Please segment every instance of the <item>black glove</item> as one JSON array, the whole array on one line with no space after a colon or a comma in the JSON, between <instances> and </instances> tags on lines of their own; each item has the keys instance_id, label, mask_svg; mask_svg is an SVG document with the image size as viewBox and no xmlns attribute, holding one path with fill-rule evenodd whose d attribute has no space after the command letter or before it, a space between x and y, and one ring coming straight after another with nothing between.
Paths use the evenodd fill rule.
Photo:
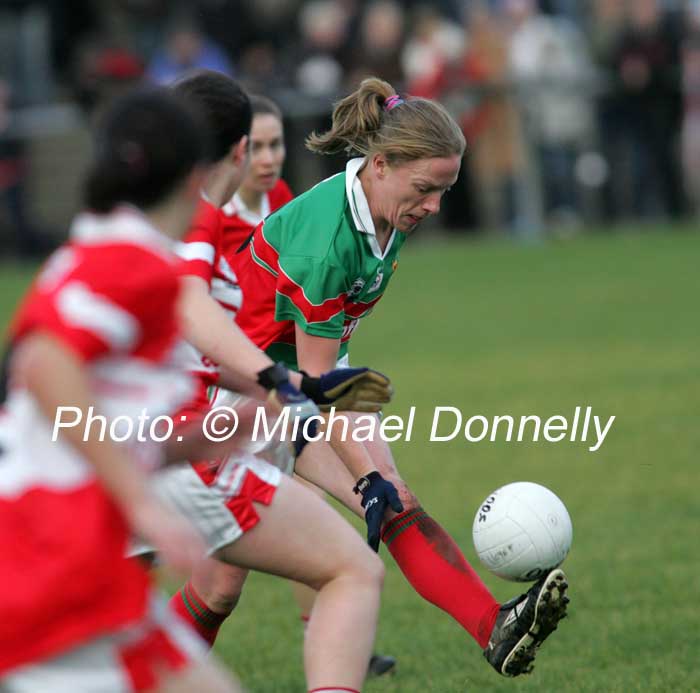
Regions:
<instances>
[{"instance_id":1,"label":"black glove","mask_svg":"<svg viewBox=\"0 0 700 693\"><path fill-rule=\"evenodd\" d=\"M382 409L382 405L389 402L393 394L393 390L390 380L382 374L368 368L339 368L323 374L319 377L312 377L302 372L301 390L315 402L319 405L320 411L329 411L333 405L339 410L343 410L367 412L377 412Z\"/></svg>"},{"instance_id":2,"label":"black glove","mask_svg":"<svg viewBox=\"0 0 700 693\"><path fill-rule=\"evenodd\" d=\"M320 413L315 403L304 394L298 390L289 382L287 369L283 364L278 363L263 370L258 373L258 383L270 392L270 399L280 410L286 407L292 408L291 413L293 417L299 417L298 434L292 442L296 458L300 455L308 441L302 433L303 427L307 419ZM317 432L318 421L312 420L307 428L307 435L312 438L316 436Z\"/></svg>"},{"instance_id":3,"label":"black glove","mask_svg":"<svg viewBox=\"0 0 700 693\"><path fill-rule=\"evenodd\" d=\"M359 479L353 489L354 493L362 495L361 505L365 510L365 518L367 525L367 542L376 553L379 547L381 526L388 505L397 513L403 512L403 507L396 488L392 483L384 479L376 470L367 475Z\"/></svg>"}]
</instances>

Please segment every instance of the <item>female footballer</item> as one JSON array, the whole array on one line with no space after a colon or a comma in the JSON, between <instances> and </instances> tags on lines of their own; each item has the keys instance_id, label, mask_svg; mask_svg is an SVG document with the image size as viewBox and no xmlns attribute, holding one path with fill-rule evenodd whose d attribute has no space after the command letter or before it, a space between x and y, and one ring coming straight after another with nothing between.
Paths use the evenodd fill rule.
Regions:
<instances>
[{"instance_id":1,"label":"female footballer","mask_svg":"<svg viewBox=\"0 0 700 693\"><path fill-rule=\"evenodd\" d=\"M77 217L71 230L72 241L53 254L38 276L15 317L10 333L7 398L0 416L0 562L5 590L0 598L0 690L15 693L46 691L57 693L92 690L119 693L127 691L220 692L240 690L206 658L198 638L159 602L144 567L124 556L131 531L146 537L162 554L165 561L181 569L188 568L204 548L196 533L152 494L146 474L164 460L161 446L136 441L128 429L118 431L122 446L97 429L56 424L59 408L69 407L72 421L93 415L93 408L113 422L147 411L150 417L170 414L191 394L190 378L172 364L171 355L179 334L177 312L179 277L173 246L186 230L195 208L204 171L205 133L203 122L174 96L162 90L146 90L125 97L106 112L97 136L94 158L85 188L86 211Z\"/></svg>"},{"instance_id":2,"label":"female footballer","mask_svg":"<svg viewBox=\"0 0 700 693\"><path fill-rule=\"evenodd\" d=\"M463 133L442 106L431 100L398 96L390 84L372 77L334 107L331 130L308 137L307 146L318 154L354 153L344 171L320 183L267 218L256 230L236 267L245 300L236 320L251 340L275 359L314 376L347 361L349 342L355 328L382 296L397 266L399 251L407 236L422 220L439 212L442 195L456 181L465 147ZM317 445L296 464L297 473L333 495L367 521L369 543L376 551L381 538L416 592L454 617L481 646L487 659L499 673L510 677L529 672L538 648L565 614L567 585L563 571L555 569L523 595L499 606L447 532L425 511L398 472L387 444L380 439L364 443L340 439L334 430L330 447Z\"/></svg>"}]
</instances>

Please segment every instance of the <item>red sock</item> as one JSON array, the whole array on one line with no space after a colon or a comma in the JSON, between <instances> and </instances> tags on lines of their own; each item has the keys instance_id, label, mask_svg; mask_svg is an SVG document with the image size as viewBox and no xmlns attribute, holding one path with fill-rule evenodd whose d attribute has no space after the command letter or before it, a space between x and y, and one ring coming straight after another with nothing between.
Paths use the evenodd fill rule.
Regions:
<instances>
[{"instance_id":1,"label":"red sock","mask_svg":"<svg viewBox=\"0 0 700 693\"><path fill-rule=\"evenodd\" d=\"M456 544L443 528L432 519L419 507L402 513L387 523L382 533L382 539L407 579L416 591L425 599L447 612L467 630L482 648L486 647L497 616L499 605L466 560Z\"/></svg>"},{"instance_id":2,"label":"red sock","mask_svg":"<svg viewBox=\"0 0 700 693\"><path fill-rule=\"evenodd\" d=\"M217 636L220 626L229 614L222 614L211 611L197 594L190 582L187 582L181 590L174 594L169 603L170 607L180 618L184 620L212 647Z\"/></svg>"}]
</instances>

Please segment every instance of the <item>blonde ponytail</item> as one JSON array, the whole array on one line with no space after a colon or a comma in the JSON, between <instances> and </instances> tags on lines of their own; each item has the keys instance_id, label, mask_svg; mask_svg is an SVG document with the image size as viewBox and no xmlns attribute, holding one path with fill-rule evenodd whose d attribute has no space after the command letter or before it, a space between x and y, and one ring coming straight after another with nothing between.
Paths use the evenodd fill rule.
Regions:
<instances>
[{"instance_id":1,"label":"blonde ponytail","mask_svg":"<svg viewBox=\"0 0 700 693\"><path fill-rule=\"evenodd\" d=\"M331 130L321 134L314 132L306 140L307 149L320 154L335 154L343 152L365 156L376 153L382 153L390 163L436 157L447 157L463 153L466 145L463 134L455 121L439 103L426 99L409 97L392 104L388 110L384 103L397 93L390 84L376 77L364 79L357 90L337 103L333 110Z\"/></svg>"}]
</instances>

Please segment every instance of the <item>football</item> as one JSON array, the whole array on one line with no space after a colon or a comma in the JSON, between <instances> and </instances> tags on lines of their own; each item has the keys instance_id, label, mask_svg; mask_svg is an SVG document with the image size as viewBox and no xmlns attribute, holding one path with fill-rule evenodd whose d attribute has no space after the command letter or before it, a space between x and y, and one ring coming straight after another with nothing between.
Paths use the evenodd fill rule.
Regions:
<instances>
[{"instance_id":1,"label":"football","mask_svg":"<svg viewBox=\"0 0 700 693\"><path fill-rule=\"evenodd\" d=\"M541 485L529 482L514 482L499 488L487 496L478 509L473 524L473 540L476 551L481 561L491 572L504 579L515 581L533 581L562 563L570 550L572 539L572 526L569 514L564 504L552 491Z\"/></svg>"}]
</instances>

